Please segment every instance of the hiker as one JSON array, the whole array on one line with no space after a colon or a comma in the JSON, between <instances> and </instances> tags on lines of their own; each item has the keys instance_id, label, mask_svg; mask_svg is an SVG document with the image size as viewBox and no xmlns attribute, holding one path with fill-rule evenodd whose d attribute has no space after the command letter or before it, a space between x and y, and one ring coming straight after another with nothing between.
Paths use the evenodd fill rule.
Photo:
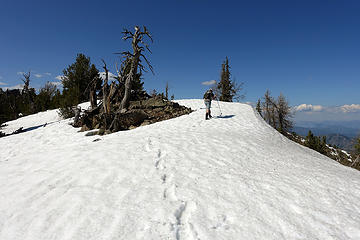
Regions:
<instances>
[{"instance_id":1,"label":"hiker","mask_svg":"<svg viewBox=\"0 0 360 240\"><path fill-rule=\"evenodd\" d=\"M205 119L207 120L211 118L212 118L211 113L211 109L210 111L211 105L211 101L216 98L216 95L214 95L213 91L211 88L205 92L204 97L204 101L206 108L206 117Z\"/></svg>"}]
</instances>

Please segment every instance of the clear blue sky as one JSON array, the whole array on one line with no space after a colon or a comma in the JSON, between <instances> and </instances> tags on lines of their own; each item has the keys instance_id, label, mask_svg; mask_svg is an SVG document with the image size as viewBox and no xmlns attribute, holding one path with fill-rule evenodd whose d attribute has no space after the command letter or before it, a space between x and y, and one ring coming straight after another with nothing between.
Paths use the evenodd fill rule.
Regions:
<instances>
[{"instance_id":1,"label":"clear blue sky","mask_svg":"<svg viewBox=\"0 0 360 240\"><path fill-rule=\"evenodd\" d=\"M32 86L38 88L47 81L56 81L55 77L62 74L62 70L75 61L76 53L85 53L101 71L101 59L104 58L114 71L114 64L119 58L112 53L129 49L131 45L121 40L121 32L124 27L132 29L134 25L146 25L155 38L151 47L153 54L147 54L154 67L155 75L148 74L144 75L145 89L163 91L167 80L170 85L170 92L177 98L201 98L206 87L201 82L219 79L221 64L225 57L229 57L232 75L239 82L245 82L246 101L255 102L268 89L276 96L282 91L289 100L291 105L308 104L328 106L338 106L346 104L359 104L360 76L360 1L340 0L318 1L314 0L274 1L207 1L203 0L179 1L14 1L2 0L0 6L0 77L1 87L8 87L21 83L21 76L16 72L33 71ZM34 77L38 73L43 77Z\"/></svg>"}]
</instances>

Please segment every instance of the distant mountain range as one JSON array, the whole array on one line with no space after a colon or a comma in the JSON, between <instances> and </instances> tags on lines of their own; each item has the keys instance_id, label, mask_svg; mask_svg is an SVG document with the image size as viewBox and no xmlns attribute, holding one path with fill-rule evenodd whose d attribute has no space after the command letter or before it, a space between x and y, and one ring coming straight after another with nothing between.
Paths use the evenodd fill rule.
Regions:
<instances>
[{"instance_id":1,"label":"distant mountain range","mask_svg":"<svg viewBox=\"0 0 360 240\"><path fill-rule=\"evenodd\" d=\"M296 122L295 126L292 130L305 138L307 134L310 129L314 135L321 136L327 136L327 143L338 146L338 147L347 151L352 151L355 143L355 138L359 135L360 131L360 121L334 122L336 121L312 122L302 122L298 121L300 122Z\"/></svg>"}]
</instances>

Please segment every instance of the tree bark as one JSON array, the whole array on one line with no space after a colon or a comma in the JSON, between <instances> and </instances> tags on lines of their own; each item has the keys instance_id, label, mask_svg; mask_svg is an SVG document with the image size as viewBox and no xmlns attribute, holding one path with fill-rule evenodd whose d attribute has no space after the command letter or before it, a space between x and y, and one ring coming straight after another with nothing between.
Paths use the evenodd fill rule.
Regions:
<instances>
[{"instance_id":1,"label":"tree bark","mask_svg":"<svg viewBox=\"0 0 360 240\"><path fill-rule=\"evenodd\" d=\"M104 67L103 67L105 71L105 78L102 90L103 92L103 104L104 112L106 115L110 113L110 101L108 85L108 70L106 64L104 60L102 60L104 64Z\"/></svg>"}]
</instances>

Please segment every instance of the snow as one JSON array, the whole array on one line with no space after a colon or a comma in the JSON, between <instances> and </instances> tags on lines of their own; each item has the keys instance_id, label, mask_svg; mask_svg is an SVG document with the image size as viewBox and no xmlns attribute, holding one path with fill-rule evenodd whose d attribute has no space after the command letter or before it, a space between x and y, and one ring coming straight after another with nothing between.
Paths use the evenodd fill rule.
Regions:
<instances>
[{"instance_id":1,"label":"snow","mask_svg":"<svg viewBox=\"0 0 360 240\"><path fill-rule=\"evenodd\" d=\"M336 156L338 156L337 152L335 152L331 151L331 153L330 151L331 155Z\"/></svg>"},{"instance_id":2,"label":"snow","mask_svg":"<svg viewBox=\"0 0 360 240\"><path fill-rule=\"evenodd\" d=\"M116 75L110 72L108 72L108 80L116 80ZM106 76L106 74L107 73L103 72L98 73L100 74L100 78L103 80L105 80Z\"/></svg>"},{"instance_id":3,"label":"snow","mask_svg":"<svg viewBox=\"0 0 360 240\"><path fill-rule=\"evenodd\" d=\"M202 100L180 100L179 103L197 110L189 115L110 135L86 137L68 124L70 120L60 120L54 110L25 117L8 123L7 133L22 126L30 131L0 139L0 240L44 239L62 240L73 239L174 239L178 240L253 239L360 239L360 172L342 165L314 151L289 140L267 125L251 107L245 104L219 102L223 116L206 121ZM220 114L217 104L213 104L213 115Z\"/></svg>"},{"instance_id":4,"label":"snow","mask_svg":"<svg viewBox=\"0 0 360 240\"><path fill-rule=\"evenodd\" d=\"M17 130L21 127L23 127L23 129L34 128L38 128L43 127L44 123L51 124L58 123L61 119L58 114L58 110L47 110L49 111L42 112L17 119L17 120L10 121L6 123L8 126L1 129L0 130L1 131L7 134L10 134Z\"/></svg>"},{"instance_id":5,"label":"snow","mask_svg":"<svg viewBox=\"0 0 360 240\"><path fill-rule=\"evenodd\" d=\"M349 156L351 155L344 150L340 150L349 157L351 157Z\"/></svg>"}]
</instances>

